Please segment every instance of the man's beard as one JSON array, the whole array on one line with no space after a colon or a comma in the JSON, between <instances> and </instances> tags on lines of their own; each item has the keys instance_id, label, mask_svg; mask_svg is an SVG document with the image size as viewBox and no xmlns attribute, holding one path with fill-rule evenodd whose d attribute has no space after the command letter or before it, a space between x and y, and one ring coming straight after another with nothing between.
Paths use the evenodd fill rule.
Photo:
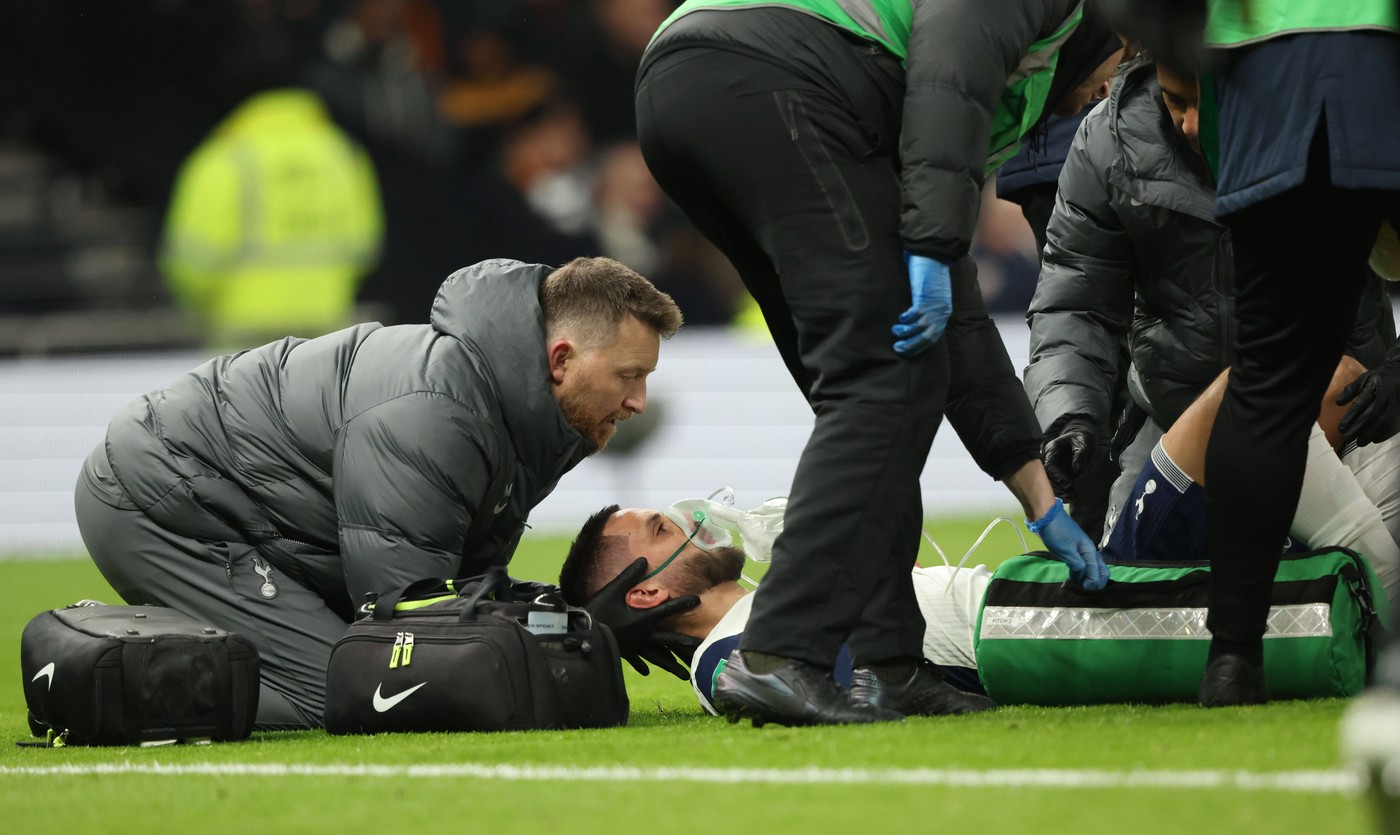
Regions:
<instances>
[{"instance_id":1,"label":"man's beard","mask_svg":"<svg viewBox=\"0 0 1400 835\"><path fill-rule=\"evenodd\" d=\"M603 449L616 431L616 425L608 423L609 420L622 421L631 415L625 413L611 414L599 420L593 420L589 415L587 406L583 398L565 394L560 400L560 407L569 425L594 444L599 452Z\"/></svg>"},{"instance_id":2,"label":"man's beard","mask_svg":"<svg viewBox=\"0 0 1400 835\"><path fill-rule=\"evenodd\" d=\"M727 546L708 552L702 552L703 556L688 560L676 567L680 569L673 591L679 595L693 594L697 595L722 584L739 581L745 562L745 554L739 547Z\"/></svg>"}]
</instances>

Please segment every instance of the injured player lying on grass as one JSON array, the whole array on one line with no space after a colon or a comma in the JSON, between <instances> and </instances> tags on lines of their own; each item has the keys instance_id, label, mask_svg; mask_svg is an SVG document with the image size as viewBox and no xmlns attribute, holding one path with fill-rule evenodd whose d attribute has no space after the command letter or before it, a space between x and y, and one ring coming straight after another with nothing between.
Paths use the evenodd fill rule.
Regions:
<instances>
[{"instance_id":1,"label":"injured player lying on grass","mask_svg":"<svg viewBox=\"0 0 1400 835\"><path fill-rule=\"evenodd\" d=\"M702 706L712 714L711 687L718 669L738 646L750 612L751 596L740 580L747 557L763 560L781 526L781 502L770 502L748 514L704 500L685 500L665 510L607 507L590 517L574 541L559 579L566 598L577 605L626 572L636 581L626 592L626 604L643 610L686 595L697 595L700 605L666 620L664 627L700 642L690 659L691 680ZM1344 410L1324 405L1311 441L1301 503L1295 516L1290 546L1304 548L1343 546L1365 555L1389 596L1396 594L1400 571L1400 550L1394 535L1400 527L1400 437L1359 449L1344 447L1335 428ZM1224 373L1169 430L1143 470L1127 508L1105 540L1105 556L1114 561L1187 561L1204 559L1205 508L1200 485L1206 444L1224 385ZM926 660L940 669L949 683L969 692L982 694L974 648L974 634L980 606L993 573L984 565L966 567L939 565L911 570L925 626L923 652ZM1365 370L1345 358L1324 403L1332 405L1339 390ZM848 687L853 666L844 648L832 675ZM633 562L645 558L645 572Z\"/></svg>"},{"instance_id":2,"label":"injured player lying on grass","mask_svg":"<svg viewBox=\"0 0 1400 835\"><path fill-rule=\"evenodd\" d=\"M638 508L620 509L614 504L589 517L570 551L560 581L566 599L572 602L586 599L640 557L647 559L648 573L627 592L627 605L642 610L685 595L698 595L700 605L667 620L662 626L701 641L690 661L692 682L703 707L712 714L711 687L719 665L736 649L749 616L752 597L740 581L746 553L734 544L707 549L699 542L710 534L708 521L685 528L664 511ZM958 569L945 566L914 569L914 583L925 622L924 656L942 668L949 683L969 692L982 693L972 654L972 633L983 592L990 577L987 567ZM853 666L848 653L843 647L834 672L837 681L849 688Z\"/></svg>"}]
</instances>

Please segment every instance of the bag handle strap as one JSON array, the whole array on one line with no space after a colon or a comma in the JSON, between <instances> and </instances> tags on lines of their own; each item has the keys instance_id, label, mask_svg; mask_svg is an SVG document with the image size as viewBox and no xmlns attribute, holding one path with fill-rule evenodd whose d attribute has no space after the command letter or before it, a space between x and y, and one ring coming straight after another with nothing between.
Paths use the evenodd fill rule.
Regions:
<instances>
[{"instance_id":1,"label":"bag handle strap","mask_svg":"<svg viewBox=\"0 0 1400 835\"><path fill-rule=\"evenodd\" d=\"M451 593L444 590L444 581L436 579L422 579L405 586L396 588L376 596L373 602L373 619L379 621L386 621L392 618L398 604L406 600L412 600L436 593Z\"/></svg>"},{"instance_id":2,"label":"bag handle strap","mask_svg":"<svg viewBox=\"0 0 1400 835\"><path fill-rule=\"evenodd\" d=\"M461 582L426 579L378 595L372 608L374 621L387 621L392 619L399 603L421 597L426 593L441 591L448 593ZM467 621L474 618L477 606L481 601L510 588L513 582L503 567L496 567L476 579L477 587L466 601L460 620Z\"/></svg>"},{"instance_id":3,"label":"bag handle strap","mask_svg":"<svg viewBox=\"0 0 1400 835\"><path fill-rule=\"evenodd\" d=\"M1352 562L1343 566L1340 572L1353 598L1357 601L1361 616L1361 623L1365 655L1365 680L1368 685L1372 683L1374 670L1379 654L1379 648L1388 641L1389 635L1375 606L1367 574L1364 568L1363 557L1350 549L1339 547L1331 550L1347 555Z\"/></svg>"},{"instance_id":4,"label":"bag handle strap","mask_svg":"<svg viewBox=\"0 0 1400 835\"><path fill-rule=\"evenodd\" d=\"M480 577L478 586L471 596L467 599L458 622L465 622L475 619L477 606L483 599L487 599L491 595L509 588L511 584L511 580L504 567L495 567Z\"/></svg>"}]
</instances>

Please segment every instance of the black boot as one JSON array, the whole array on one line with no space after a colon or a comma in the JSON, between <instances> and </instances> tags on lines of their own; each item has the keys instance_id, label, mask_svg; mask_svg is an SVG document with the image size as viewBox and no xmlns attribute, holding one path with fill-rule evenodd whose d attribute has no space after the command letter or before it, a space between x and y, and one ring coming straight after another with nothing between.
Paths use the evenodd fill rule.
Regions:
<instances>
[{"instance_id":1,"label":"black boot","mask_svg":"<svg viewBox=\"0 0 1400 835\"><path fill-rule=\"evenodd\" d=\"M1202 707L1213 707L1251 705L1267 703L1270 699L1262 663L1255 663L1238 654L1224 653L1209 661L1201 678L1198 701Z\"/></svg>"},{"instance_id":2,"label":"black boot","mask_svg":"<svg viewBox=\"0 0 1400 835\"><path fill-rule=\"evenodd\" d=\"M888 681L870 667L861 667L854 670L850 695L852 702L893 710L905 715L934 716L981 712L996 707L995 703L987 697L960 690L945 681L940 671L930 662L924 660L913 665L909 673L895 681Z\"/></svg>"},{"instance_id":3,"label":"black boot","mask_svg":"<svg viewBox=\"0 0 1400 835\"><path fill-rule=\"evenodd\" d=\"M714 683L714 706L732 722L748 717L757 728L769 722L791 726L833 724L852 724L899 720L903 718L899 713L868 705L853 704L828 671L809 663L792 659L768 673L754 673L747 668L743 652L736 649L729 657L725 667Z\"/></svg>"}]
</instances>

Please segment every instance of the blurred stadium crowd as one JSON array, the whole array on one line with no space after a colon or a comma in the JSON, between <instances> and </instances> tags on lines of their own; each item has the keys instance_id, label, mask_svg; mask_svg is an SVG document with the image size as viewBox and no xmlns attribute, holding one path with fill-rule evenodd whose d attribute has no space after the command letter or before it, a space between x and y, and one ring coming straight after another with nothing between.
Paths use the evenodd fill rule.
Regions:
<instances>
[{"instance_id":1,"label":"blurred stadium crowd","mask_svg":"<svg viewBox=\"0 0 1400 835\"><path fill-rule=\"evenodd\" d=\"M237 183L226 223L243 231L208 231L210 209L225 197L215 175L196 176L190 161L234 116L273 90L313 94L326 130L362 153L373 173L374 220L360 225L344 267L351 317L391 322L426 321L430 299L443 278L461 266L496 256L557 265L577 255L605 254L628 264L674 296L692 324L728 324L748 300L732 268L683 218L652 181L636 143L632 96L634 71L651 35L679 1L657 0L126 0L120 3L62 0L28 3L5 0L0 55L0 355L209 345L213 331L177 239L197 222L206 238L230 237L205 262L242 258L259 244L248 229L249 204L268 183ZM1034 239L1015 206L987 199L976 246L984 295L993 310L1024 312L1038 272ZM244 345L281 333L260 334L252 322ZM281 235L298 221L273 218Z\"/></svg>"}]
</instances>

